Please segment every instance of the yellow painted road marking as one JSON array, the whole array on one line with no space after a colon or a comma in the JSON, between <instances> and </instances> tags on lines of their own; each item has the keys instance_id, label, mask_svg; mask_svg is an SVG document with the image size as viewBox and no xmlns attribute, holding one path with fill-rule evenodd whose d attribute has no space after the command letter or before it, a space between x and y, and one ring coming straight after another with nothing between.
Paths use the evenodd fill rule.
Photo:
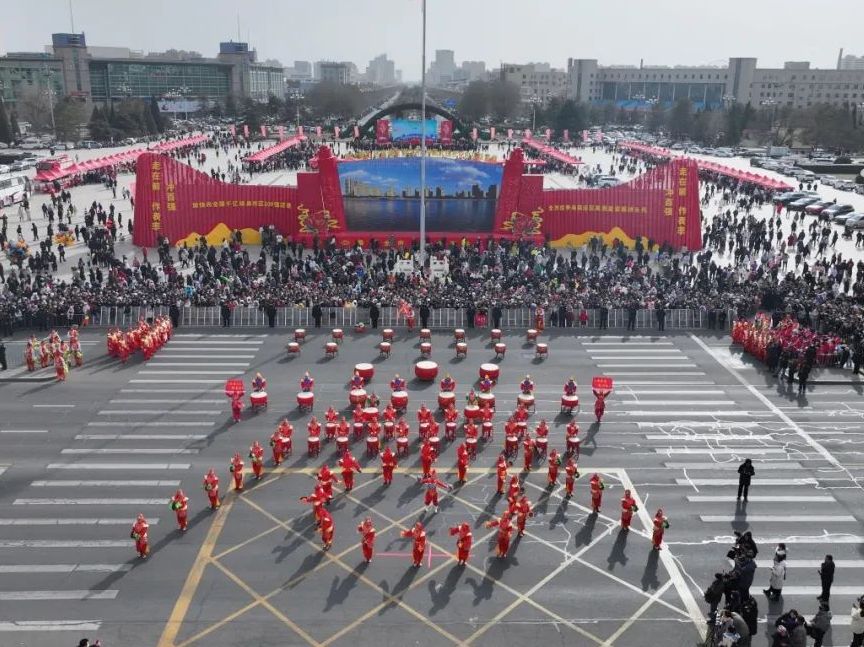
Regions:
<instances>
[{"instance_id":1,"label":"yellow painted road marking","mask_svg":"<svg viewBox=\"0 0 864 647\"><path fill-rule=\"evenodd\" d=\"M176 638L188 611L189 607L202 578L206 566L218 539L226 523L227 518L235 498L229 498L216 513L215 518L188 574L183 587L177 599L156 647L174 647Z\"/></svg>"}]
</instances>

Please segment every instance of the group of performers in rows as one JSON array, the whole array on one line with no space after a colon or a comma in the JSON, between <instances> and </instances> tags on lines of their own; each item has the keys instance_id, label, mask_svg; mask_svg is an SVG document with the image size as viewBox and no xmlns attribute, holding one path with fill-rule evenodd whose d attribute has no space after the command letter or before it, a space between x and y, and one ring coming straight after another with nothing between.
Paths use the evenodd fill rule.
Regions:
<instances>
[{"instance_id":1,"label":"group of performers in rows","mask_svg":"<svg viewBox=\"0 0 864 647\"><path fill-rule=\"evenodd\" d=\"M33 336L25 343L24 358L28 372L36 371L37 360L40 368L46 368L53 362L58 380L64 381L68 375L69 369L73 365L79 367L83 365L83 356L78 328L76 324L68 331L68 340L63 340L56 330L52 330L48 338L40 340Z\"/></svg>"},{"instance_id":2,"label":"group of performers in rows","mask_svg":"<svg viewBox=\"0 0 864 647\"><path fill-rule=\"evenodd\" d=\"M138 324L125 331L118 328L111 328L107 334L107 349L110 356L120 359L121 363L126 363L131 355L140 350L146 360L151 359L157 351L169 341L173 334L173 328L170 318L159 315L151 325L143 319L139 320Z\"/></svg>"},{"instance_id":3,"label":"group of performers in rows","mask_svg":"<svg viewBox=\"0 0 864 647\"><path fill-rule=\"evenodd\" d=\"M733 343L741 345L747 353L764 362L767 357L768 346L773 342L778 343L782 351L791 351L801 357L810 346L816 347L816 358L834 358L837 347L843 342L838 335L822 334L800 324L793 316L787 315L774 326L770 314L760 313L753 320L741 319L733 322L732 335Z\"/></svg>"},{"instance_id":4,"label":"group of performers in rows","mask_svg":"<svg viewBox=\"0 0 864 647\"><path fill-rule=\"evenodd\" d=\"M505 455L500 454L495 467L497 482L496 496L505 497L507 505L501 515L485 523L485 528L497 528L496 556L503 559L508 555L513 534L524 537L528 517L534 516L533 505L526 495L518 475L508 473L512 464ZM328 508L334 496L334 486L340 479L325 462L316 473L313 492L299 499L310 506L325 551L331 547L335 536L335 523ZM424 505L427 511L438 512L440 490L451 490L456 486L464 485L468 461L467 449L464 443L457 449L457 481L453 486L441 480L434 466L438 455L425 444L421 452L421 474L417 479L424 489ZM472 526L468 521L451 527L448 532L456 538L456 557L458 565L465 565L470 558L473 543ZM359 462L347 449L337 463L345 494L354 489L355 475L363 471ZM419 568L426 546L426 532L422 522L418 521L412 528L401 531L401 536L413 540L412 565ZM376 532L371 519L367 518L356 528L361 536L361 548L364 560L370 563L373 557ZM182 490L178 490L168 503L175 513L179 530L184 533L188 527L189 498ZM148 524L144 515L138 515L131 534L140 557L145 558L149 554ZM633 516L639 509L630 489L625 489L620 502L620 525L623 530L629 530ZM214 469L210 467L203 480L203 488L213 511L220 507L219 478ZM592 514L600 513L605 483L600 473L593 473L589 480ZM564 467L565 499L569 500L574 494L575 481L581 476L575 458L570 455ZM652 521L652 546L659 551L669 522L662 509L658 509ZM244 461L238 451L229 462L235 492L244 490ZM558 485L562 459L554 449L548 457L547 489L551 490ZM390 486L398 460L388 447L381 456L381 472L385 486ZM263 478L264 449L256 440L248 451L255 480Z\"/></svg>"}]
</instances>

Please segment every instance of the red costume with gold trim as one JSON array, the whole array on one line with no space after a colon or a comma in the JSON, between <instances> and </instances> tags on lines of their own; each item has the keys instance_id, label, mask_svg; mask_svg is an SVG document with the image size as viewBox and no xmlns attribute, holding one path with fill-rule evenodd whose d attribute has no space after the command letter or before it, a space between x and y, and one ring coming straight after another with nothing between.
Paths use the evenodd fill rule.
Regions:
<instances>
[{"instance_id":1,"label":"red costume with gold trim","mask_svg":"<svg viewBox=\"0 0 864 647\"><path fill-rule=\"evenodd\" d=\"M189 499L181 489L178 489L170 502L170 507L175 513L179 531L186 531L188 522L187 521Z\"/></svg>"},{"instance_id":2,"label":"red costume with gold trim","mask_svg":"<svg viewBox=\"0 0 864 647\"><path fill-rule=\"evenodd\" d=\"M138 514L137 518L132 527L130 535L135 541L136 550L140 558L146 558L149 553L149 524L143 514Z\"/></svg>"},{"instance_id":3,"label":"red costume with gold trim","mask_svg":"<svg viewBox=\"0 0 864 647\"><path fill-rule=\"evenodd\" d=\"M405 530L400 533L403 538L409 538L413 540L412 553L412 565L415 567L420 567L422 562L423 555L425 551L427 535L423 524L418 520L411 529Z\"/></svg>"},{"instance_id":4,"label":"red costume with gold trim","mask_svg":"<svg viewBox=\"0 0 864 647\"><path fill-rule=\"evenodd\" d=\"M376 531L371 519L367 517L362 523L358 525L357 530L361 537L361 545L363 556L367 564L370 563L373 559Z\"/></svg>"},{"instance_id":5,"label":"red costume with gold trim","mask_svg":"<svg viewBox=\"0 0 864 647\"><path fill-rule=\"evenodd\" d=\"M204 478L203 483L203 488L207 494L209 503L211 509L216 509L220 506L219 493L219 479L213 468L210 468Z\"/></svg>"}]
</instances>

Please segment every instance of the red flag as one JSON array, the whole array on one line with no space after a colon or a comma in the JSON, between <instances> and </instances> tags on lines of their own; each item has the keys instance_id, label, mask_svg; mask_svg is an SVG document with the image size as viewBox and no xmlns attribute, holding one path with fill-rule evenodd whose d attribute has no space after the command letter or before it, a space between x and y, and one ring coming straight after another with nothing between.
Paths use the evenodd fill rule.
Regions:
<instances>
[{"instance_id":1,"label":"red flag","mask_svg":"<svg viewBox=\"0 0 864 647\"><path fill-rule=\"evenodd\" d=\"M355 125L353 129L354 131L354 137L355 139L359 139L360 135L360 131L359 126L357 126Z\"/></svg>"},{"instance_id":2,"label":"red flag","mask_svg":"<svg viewBox=\"0 0 864 647\"><path fill-rule=\"evenodd\" d=\"M566 128L563 132L563 139L565 142L569 142L570 140L569 134L569 130L567 129Z\"/></svg>"},{"instance_id":3,"label":"red flag","mask_svg":"<svg viewBox=\"0 0 864 647\"><path fill-rule=\"evenodd\" d=\"M267 136L267 129L266 125L262 124L260 127L260 130L262 137L266 138Z\"/></svg>"},{"instance_id":4,"label":"red flag","mask_svg":"<svg viewBox=\"0 0 864 647\"><path fill-rule=\"evenodd\" d=\"M249 128L248 124L244 124L243 129L244 137L247 138L249 137Z\"/></svg>"},{"instance_id":5,"label":"red flag","mask_svg":"<svg viewBox=\"0 0 864 647\"><path fill-rule=\"evenodd\" d=\"M496 131L495 127L491 127L490 130L490 140L494 140L495 139Z\"/></svg>"},{"instance_id":6,"label":"red flag","mask_svg":"<svg viewBox=\"0 0 864 647\"><path fill-rule=\"evenodd\" d=\"M334 137L335 139L339 139L340 135L340 129L338 126L334 126Z\"/></svg>"}]
</instances>

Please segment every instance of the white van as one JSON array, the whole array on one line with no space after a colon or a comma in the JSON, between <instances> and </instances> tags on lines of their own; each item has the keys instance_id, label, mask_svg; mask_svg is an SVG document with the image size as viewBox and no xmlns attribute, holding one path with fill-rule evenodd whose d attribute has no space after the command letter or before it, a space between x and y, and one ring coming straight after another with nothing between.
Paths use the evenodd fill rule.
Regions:
<instances>
[{"instance_id":1,"label":"white van","mask_svg":"<svg viewBox=\"0 0 864 647\"><path fill-rule=\"evenodd\" d=\"M8 174L6 175L0 175L0 206L8 206L23 201L27 183L27 177L23 174Z\"/></svg>"}]
</instances>

